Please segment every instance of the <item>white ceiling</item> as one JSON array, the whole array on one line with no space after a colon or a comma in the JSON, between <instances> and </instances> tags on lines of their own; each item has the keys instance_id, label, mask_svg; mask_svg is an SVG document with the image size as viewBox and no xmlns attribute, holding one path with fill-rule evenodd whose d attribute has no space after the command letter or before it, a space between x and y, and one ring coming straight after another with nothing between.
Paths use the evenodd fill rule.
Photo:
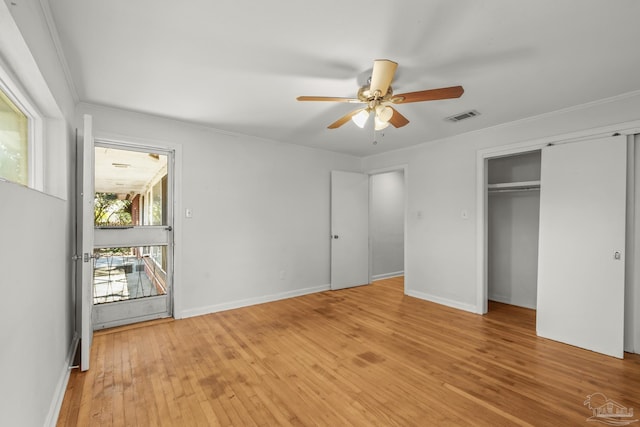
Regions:
<instances>
[{"instance_id":1,"label":"white ceiling","mask_svg":"<svg viewBox=\"0 0 640 427\"><path fill-rule=\"evenodd\" d=\"M296 0L192 0L184 2L160 0L54 0L49 4L64 54L79 100L184 120L235 133L364 156L400 148L635 91L640 89L640 0L420 0L412 1L366 0L327 0L311 2ZM399 130L390 127L374 137L373 129L360 129L350 122L335 131L325 127L358 105L295 101L298 95L309 95L353 97L371 69L373 60L386 58L400 63L392 88L398 93L456 85L463 85L466 93L458 99L400 105L396 108L412 122ZM482 115L459 123L449 123L443 118L472 109L478 110Z\"/></svg>"},{"instance_id":2,"label":"white ceiling","mask_svg":"<svg viewBox=\"0 0 640 427\"><path fill-rule=\"evenodd\" d=\"M142 194L167 173L167 156L153 153L129 151L106 147L96 146L94 156L95 169L94 182L95 191L122 194Z\"/></svg>"}]
</instances>

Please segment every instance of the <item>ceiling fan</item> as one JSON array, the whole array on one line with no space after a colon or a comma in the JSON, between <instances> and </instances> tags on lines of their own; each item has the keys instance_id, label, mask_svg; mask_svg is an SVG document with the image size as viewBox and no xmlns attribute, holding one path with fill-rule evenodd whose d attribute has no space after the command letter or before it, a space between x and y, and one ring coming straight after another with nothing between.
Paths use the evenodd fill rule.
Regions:
<instances>
[{"instance_id":1,"label":"ceiling fan","mask_svg":"<svg viewBox=\"0 0 640 427\"><path fill-rule=\"evenodd\" d=\"M351 119L360 128L364 127L371 113L374 112L375 130L382 130L390 124L397 128L407 125L410 121L397 111L392 105L416 102L458 98L465 92L462 86L457 86L398 94L394 95L390 85L393 79L398 64L388 59L375 60L369 83L358 90L357 98L328 97L314 96L301 96L296 99L300 101L321 101L355 103L366 104L364 108L357 109L343 116L327 127L332 130L343 125Z\"/></svg>"}]
</instances>

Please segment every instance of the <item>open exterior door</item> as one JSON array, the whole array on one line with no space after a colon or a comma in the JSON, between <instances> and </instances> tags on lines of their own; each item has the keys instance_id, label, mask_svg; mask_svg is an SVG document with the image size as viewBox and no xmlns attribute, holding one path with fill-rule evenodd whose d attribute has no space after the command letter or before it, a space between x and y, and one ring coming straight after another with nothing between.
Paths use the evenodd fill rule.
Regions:
<instances>
[{"instance_id":1,"label":"open exterior door","mask_svg":"<svg viewBox=\"0 0 640 427\"><path fill-rule=\"evenodd\" d=\"M369 283L369 228L368 221L369 209L368 205L369 191L369 175L350 172L332 171L331 180L331 290L339 289L362 285Z\"/></svg>"},{"instance_id":2,"label":"open exterior door","mask_svg":"<svg viewBox=\"0 0 640 427\"><path fill-rule=\"evenodd\" d=\"M619 358L623 358L624 300L626 185L626 136L606 138L547 147L542 152L537 310L537 333L541 336Z\"/></svg>"},{"instance_id":3,"label":"open exterior door","mask_svg":"<svg viewBox=\"0 0 640 427\"><path fill-rule=\"evenodd\" d=\"M80 138L77 142L78 148L77 166L78 170L77 194L77 244L80 257L77 263L78 271L76 275L77 305L76 309L78 326L80 333L80 367L83 372L89 369L90 350L93 336L92 313L93 302L92 289L93 280L94 212L94 175L93 171L94 143L92 128L92 117L84 114L83 123L83 131Z\"/></svg>"}]
</instances>

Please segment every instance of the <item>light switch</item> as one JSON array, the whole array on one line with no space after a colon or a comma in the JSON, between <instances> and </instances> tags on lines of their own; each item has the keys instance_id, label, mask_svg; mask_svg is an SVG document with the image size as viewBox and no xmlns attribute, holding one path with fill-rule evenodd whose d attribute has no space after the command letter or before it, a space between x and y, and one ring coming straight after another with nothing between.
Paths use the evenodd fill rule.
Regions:
<instances>
[{"instance_id":1,"label":"light switch","mask_svg":"<svg viewBox=\"0 0 640 427\"><path fill-rule=\"evenodd\" d=\"M193 214L192 209L188 208L186 208L185 211L185 217L188 218L192 218L193 216Z\"/></svg>"},{"instance_id":2,"label":"light switch","mask_svg":"<svg viewBox=\"0 0 640 427\"><path fill-rule=\"evenodd\" d=\"M461 218L464 219L468 219L468 211L466 210L462 210L461 213Z\"/></svg>"}]
</instances>

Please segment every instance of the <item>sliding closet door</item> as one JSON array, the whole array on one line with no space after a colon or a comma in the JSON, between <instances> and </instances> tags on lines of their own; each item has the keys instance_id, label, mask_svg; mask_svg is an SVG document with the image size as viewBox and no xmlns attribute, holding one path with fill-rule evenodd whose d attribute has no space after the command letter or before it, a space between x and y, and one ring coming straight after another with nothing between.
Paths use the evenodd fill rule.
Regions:
<instances>
[{"instance_id":1,"label":"sliding closet door","mask_svg":"<svg viewBox=\"0 0 640 427\"><path fill-rule=\"evenodd\" d=\"M616 357L623 358L624 302L624 267L626 192L626 137L619 136L548 147L542 150L537 312L537 333L541 336Z\"/></svg>"}]
</instances>

